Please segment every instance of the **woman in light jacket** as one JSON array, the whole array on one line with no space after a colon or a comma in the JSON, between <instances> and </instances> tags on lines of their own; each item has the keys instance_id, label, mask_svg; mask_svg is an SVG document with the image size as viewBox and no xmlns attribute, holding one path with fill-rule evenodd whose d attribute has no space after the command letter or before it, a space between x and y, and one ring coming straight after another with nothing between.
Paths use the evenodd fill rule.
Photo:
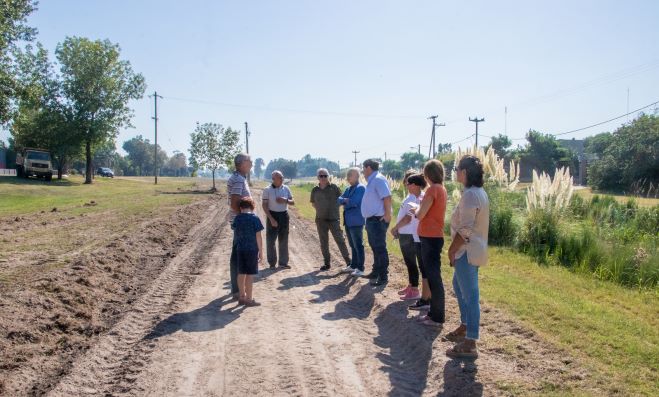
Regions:
<instances>
[{"instance_id":1,"label":"woman in light jacket","mask_svg":"<svg viewBox=\"0 0 659 397\"><path fill-rule=\"evenodd\" d=\"M454 210L451 219L451 232L452 242L448 252L450 264L454 269L453 285L460 309L461 323L458 328L446 335L446 339L456 342L455 346L445 352L449 357L460 358L476 358L478 354L476 343L479 337L480 308L479 299L478 272L480 266L484 266L487 262L487 254L489 219L489 202L487 194L483 188L484 176L483 165L477 157L470 155L466 155L460 159L456 170L458 181L463 184L465 188L460 201Z\"/></svg>"}]
</instances>

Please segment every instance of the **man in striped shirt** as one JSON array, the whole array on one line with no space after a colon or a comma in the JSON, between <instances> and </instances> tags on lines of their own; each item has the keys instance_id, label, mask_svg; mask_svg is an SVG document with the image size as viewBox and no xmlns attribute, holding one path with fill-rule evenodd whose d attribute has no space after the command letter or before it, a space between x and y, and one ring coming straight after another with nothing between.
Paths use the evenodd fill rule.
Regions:
<instances>
[{"instance_id":1,"label":"man in striped shirt","mask_svg":"<svg viewBox=\"0 0 659 397\"><path fill-rule=\"evenodd\" d=\"M230 212L230 225L240 212L239 205L242 197L251 197L251 193L249 187L246 177L251 172L252 164L251 157L247 154L242 153L237 155L234 159L235 170L227 182L227 190L229 198ZM234 298L238 299L239 290L237 280L237 263L235 240L232 244L232 248L230 260L230 268L231 292Z\"/></svg>"}]
</instances>

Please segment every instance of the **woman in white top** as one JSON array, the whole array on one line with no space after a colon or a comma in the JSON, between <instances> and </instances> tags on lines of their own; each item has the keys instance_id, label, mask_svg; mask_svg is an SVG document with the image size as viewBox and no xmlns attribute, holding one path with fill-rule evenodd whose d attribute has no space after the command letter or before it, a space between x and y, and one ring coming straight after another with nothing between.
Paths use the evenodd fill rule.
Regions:
<instances>
[{"instance_id":1,"label":"woman in white top","mask_svg":"<svg viewBox=\"0 0 659 397\"><path fill-rule=\"evenodd\" d=\"M391 234L399 240L401 252L408 271L408 286L398 292L401 300L420 300L425 297L427 302L430 295L429 290L421 262L420 241L417 231L418 225L418 219L412 215L418 206L423 195L423 190L427 185L423 175L418 174L415 170L406 172L403 182L409 194L401 204L398 214L396 225L391 230ZM419 293L419 272L420 268L424 284L424 294Z\"/></svg>"},{"instance_id":2,"label":"woman in white top","mask_svg":"<svg viewBox=\"0 0 659 397\"><path fill-rule=\"evenodd\" d=\"M464 185L465 189L460 200L451 217L451 231L452 243L448 252L450 264L455 268L453 280L453 285L458 302L461 316L461 324L458 328L446 335L445 339L457 342L455 346L445 353L450 357L469 357L474 358L478 356L476 342L479 337L480 307L479 302L478 269L487 264L487 253L489 218L489 202L488 197L483 187L484 172L482 162L476 157L469 154L460 159L456 170L458 181Z\"/></svg>"}]
</instances>

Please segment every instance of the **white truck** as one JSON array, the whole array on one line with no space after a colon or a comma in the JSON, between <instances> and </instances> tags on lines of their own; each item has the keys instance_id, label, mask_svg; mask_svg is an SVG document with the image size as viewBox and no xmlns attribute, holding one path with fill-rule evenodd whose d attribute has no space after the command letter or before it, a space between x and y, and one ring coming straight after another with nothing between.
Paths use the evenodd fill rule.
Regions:
<instances>
[{"instance_id":1,"label":"white truck","mask_svg":"<svg viewBox=\"0 0 659 397\"><path fill-rule=\"evenodd\" d=\"M16 171L18 177L27 178L31 176L42 177L49 182L52 180L52 163L50 153L49 151L43 149L29 148L24 148L16 155L17 173Z\"/></svg>"}]
</instances>

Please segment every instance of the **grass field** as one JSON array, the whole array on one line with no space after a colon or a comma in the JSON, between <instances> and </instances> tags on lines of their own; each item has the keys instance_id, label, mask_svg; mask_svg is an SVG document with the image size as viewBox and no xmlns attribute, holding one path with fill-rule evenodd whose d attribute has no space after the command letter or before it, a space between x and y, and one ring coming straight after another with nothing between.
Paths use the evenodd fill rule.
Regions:
<instances>
[{"instance_id":1,"label":"grass field","mask_svg":"<svg viewBox=\"0 0 659 397\"><path fill-rule=\"evenodd\" d=\"M625 288L610 282L600 281L586 275L579 275L559 266L542 266L535 263L527 256L508 248L490 248L490 265L482 269L481 276L482 300L488 305L502 309L549 342L581 359L593 374L593 379L602 384L613 393L625 395L654 395L659 387L659 295L656 290L646 291ZM294 186L293 190L299 213L312 220L315 212L309 203L309 191L304 187ZM449 289L453 270L445 264L442 268L445 285ZM401 257L396 243L390 239L389 244L391 254ZM442 263L448 264L445 248ZM578 394L590 394L588 390L580 390Z\"/></svg>"},{"instance_id":2,"label":"grass field","mask_svg":"<svg viewBox=\"0 0 659 397\"><path fill-rule=\"evenodd\" d=\"M593 192L591 188L584 188L582 189L575 190L575 194L582 196L585 199L591 199L595 195L608 195L613 197L619 202L625 204L629 199L633 199L642 207L650 207L654 206L659 205L659 199L655 198L647 198L616 194L611 194L599 192Z\"/></svg>"},{"instance_id":3,"label":"grass field","mask_svg":"<svg viewBox=\"0 0 659 397\"><path fill-rule=\"evenodd\" d=\"M84 186L82 177L74 176L60 181L54 179L51 183L34 179L26 180L13 177L0 177L0 224L6 231L0 238L0 283L21 280L43 264L56 268L64 265L73 256L82 252L87 252L137 228L144 222L159 216L166 216L179 207L204 197L209 187L209 181L197 178L159 178L159 184L154 186L152 178L96 178L93 184Z\"/></svg>"},{"instance_id":4,"label":"grass field","mask_svg":"<svg viewBox=\"0 0 659 397\"><path fill-rule=\"evenodd\" d=\"M53 207L62 210L70 210L74 214L85 212L101 212L110 209L124 213L136 213L164 206L184 204L190 202L194 196L170 194L195 189L201 184L206 186L208 182L195 178L159 178L159 185L153 185L153 178L142 177L109 179L97 177L92 185L84 185L82 176L71 176L70 178L59 180L54 179L50 183L35 179L24 180L13 177L0 177L0 217L28 214L41 211L51 211ZM84 207L84 204L94 200L97 205Z\"/></svg>"}]
</instances>

